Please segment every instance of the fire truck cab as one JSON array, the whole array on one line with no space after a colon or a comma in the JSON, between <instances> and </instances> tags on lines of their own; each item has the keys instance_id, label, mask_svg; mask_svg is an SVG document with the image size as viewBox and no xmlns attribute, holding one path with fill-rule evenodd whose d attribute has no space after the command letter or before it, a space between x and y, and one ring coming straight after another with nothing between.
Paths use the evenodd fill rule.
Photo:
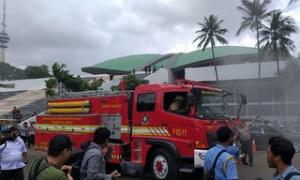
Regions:
<instances>
[{"instance_id":1,"label":"fire truck cab","mask_svg":"<svg viewBox=\"0 0 300 180\"><path fill-rule=\"evenodd\" d=\"M49 100L46 113L37 117L36 148L42 150L47 149L47 144L52 137L58 134L65 134L69 136L76 147L79 147L81 143L92 139L94 130L101 126L107 127L111 132L111 144L114 150L111 156L111 163L120 164L125 172L132 174L150 172L154 179L177 179L180 172L191 173L202 168L204 163L204 156L208 149L217 143L216 135L216 131L220 126L225 125L232 127L239 122L237 119L230 118L226 101L226 92L206 84L186 81L182 81L175 84L157 84L141 85L133 91L119 92L100 92L92 94L70 95L66 97Z\"/></svg>"}]
</instances>

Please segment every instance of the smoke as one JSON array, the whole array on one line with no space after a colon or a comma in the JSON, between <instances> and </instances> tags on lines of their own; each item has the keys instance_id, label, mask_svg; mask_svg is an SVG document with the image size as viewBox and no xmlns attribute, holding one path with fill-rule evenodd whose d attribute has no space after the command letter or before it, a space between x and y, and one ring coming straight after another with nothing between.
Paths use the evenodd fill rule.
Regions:
<instances>
[{"instance_id":1,"label":"smoke","mask_svg":"<svg viewBox=\"0 0 300 180\"><path fill-rule=\"evenodd\" d=\"M289 60L282 61L287 62L286 66L281 68L281 76L279 79L277 71L274 77L270 78L253 79L245 80L235 80L216 83L217 86L230 92L237 94L243 94L247 96L248 103L242 109L241 115L243 119L252 120L257 115L261 116L253 129L258 137L268 137L276 135L282 135L293 141L298 152L300 149L300 96L299 94L300 90L300 82L298 81L300 72L300 64L299 60ZM236 114L238 109L239 98L228 98L233 115ZM270 69L275 67L269 67Z\"/></svg>"}]
</instances>

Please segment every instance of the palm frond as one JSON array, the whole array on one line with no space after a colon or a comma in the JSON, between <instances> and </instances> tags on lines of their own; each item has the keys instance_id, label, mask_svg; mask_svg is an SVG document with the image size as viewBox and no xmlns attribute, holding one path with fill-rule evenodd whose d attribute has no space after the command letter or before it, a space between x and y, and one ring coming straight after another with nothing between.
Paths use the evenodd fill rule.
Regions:
<instances>
[{"instance_id":1,"label":"palm frond","mask_svg":"<svg viewBox=\"0 0 300 180\"><path fill-rule=\"evenodd\" d=\"M251 20L247 19L248 20L243 21L240 27L236 33L237 36L239 36L241 32L242 32L248 28L251 24Z\"/></svg>"},{"instance_id":2,"label":"palm frond","mask_svg":"<svg viewBox=\"0 0 300 180\"><path fill-rule=\"evenodd\" d=\"M260 5L263 7L265 7L271 3L271 0L264 0L262 4Z\"/></svg>"},{"instance_id":3,"label":"palm frond","mask_svg":"<svg viewBox=\"0 0 300 180\"><path fill-rule=\"evenodd\" d=\"M197 46L197 48L201 48L204 42L206 42L208 38L206 37L202 39Z\"/></svg>"},{"instance_id":4,"label":"palm frond","mask_svg":"<svg viewBox=\"0 0 300 180\"><path fill-rule=\"evenodd\" d=\"M236 8L243 13L246 14L251 14L251 12L247 9L243 7L239 6Z\"/></svg>"},{"instance_id":5,"label":"palm frond","mask_svg":"<svg viewBox=\"0 0 300 180\"><path fill-rule=\"evenodd\" d=\"M207 40L206 40L204 45L203 46L202 51L204 51L209 43L210 41L210 39L208 37Z\"/></svg>"},{"instance_id":6,"label":"palm frond","mask_svg":"<svg viewBox=\"0 0 300 180\"><path fill-rule=\"evenodd\" d=\"M298 1L299 0L290 0L290 3L289 1L288 6L290 6Z\"/></svg>"},{"instance_id":7,"label":"palm frond","mask_svg":"<svg viewBox=\"0 0 300 180\"><path fill-rule=\"evenodd\" d=\"M217 31L216 29L216 34L221 34L222 35L227 33L229 31L226 29L218 29Z\"/></svg>"},{"instance_id":8,"label":"palm frond","mask_svg":"<svg viewBox=\"0 0 300 180\"><path fill-rule=\"evenodd\" d=\"M206 34L201 34L203 35L200 35L193 40L193 44L194 43L199 40L200 40L206 36Z\"/></svg>"},{"instance_id":9,"label":"palm frond","mask_svg":"<svg viewBox=\"0 0 300 180\"><path fill-rule=\"evenodd\" d=\"M219 35L216 35L216 39L221 43L224 44L228 44L228 41L226 39Z\"/></svg>"}]
</instances>

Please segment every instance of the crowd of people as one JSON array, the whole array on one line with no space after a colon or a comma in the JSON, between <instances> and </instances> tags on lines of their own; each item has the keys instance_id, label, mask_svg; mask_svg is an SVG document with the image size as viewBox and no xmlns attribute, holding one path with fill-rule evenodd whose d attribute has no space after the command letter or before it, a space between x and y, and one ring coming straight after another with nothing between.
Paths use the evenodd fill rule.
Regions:
<instances>
[{"instance_id":1,"label":"crowd of people","mask_svg":"<svg viewBox=\"0 0 300 180\"><path fill-rule=\"evenodd\" d=\"M109 145L109 139L111 132L105 127L96 128L92 141L87 143L78 171L79 175L74 175L74 168L72 174L72 167L66 163L70 158L72 151L72 143L70 138L65 135L57 135L50 140L46 157L41 157L34 160L30 165L28 179L33 180L74 180L78 179L85 180L105 180L116 179L121 175L116 169L108 174L106 171L106 162L113 149ZM241 157L239 153L239 148L233 144L237 138L242 138L242 147L246 148L242 153L248 153L249 161L246 161L246 156L242 156L242 162L246 165L253 166L253 159L252 151L249 150L249 143L243 142L251 140L251 136L247 135L248 131L248 125L242 123L240 127L235 131L227 126L223 126L218 129L216 134L219 143L214 147L210 148L205 155L204 168L204 179L208 180L213 179L221 180L226 179L235 180L239 179L237 168L237 163ZM5 141L0 144L0 180L25 180L23 170L27 163L27 148L25 144L27 138L22 137L22 130L11 126ZM292 160L295 153L295 149L292 142L285 138L277 136L269 139L267 154L267 162L269 167L276 169L272 179L275 180L284 180L288 178L292 180L300 180L300 173L292 164ZM23 129L26 129L27 125L25 123Z\"/></svg>"},{"instance_id":2,"label":"crowd of people","mask_svg":"<svg viewBox=\"0 0 300 180\"><path fill-rule=\"evenodd\" d=\"M121 175L117 170L115 170L107 175L105 165L110 153L112 152L112 148L109 145L109 138L111 134L107 128L101 127L95 131L93 140L89 143L82 159L79 171L80 171L80 177L72 177L72 166L65 164L70 157L72 152L72 143L70 138L65 135L58 135L52 138L49 143L46 157L36 158L30 165L28 177L29 180L71 180L75 179L88 180L106 180L115 179ZM20 136L20 129L11 126L5 140L6 141L1 143L0 148L0 180L25 180L23 170L27 163L27 148L24 141ZM25 128L28 125L24 125Z\"/></svg>"},{"instance_id":3,"label":"crowd of people","mask_svg":"<svg viewBox=\"0 0 300 180\"><path fill-rule=\"evenodd\" d=\"M33 122L31 121L30 120L29 125L27 122L23 122L22 126L19 128L20 134L20 136L24 142L27 146L28 148L33 147L34 147L34 142L35 130L35 126Z\"/></svg>"},{"instance_id":4,"label":"crowd of people","mask_svg":"<svg viewBox=\"0 0 300 180\"><path fill-rule=\"evenodd\" d=\"M210 180L214 179L219 180L238 180L237 162L238 162L240 156L237 153L237 151L233 144L238 136L236 134L232 129L226 126L222 126L217 131L217 138L219 143L214 147L208 150L208 151L205 155L204 165L204 169L205 173L204 178L206 180ZM292 160L295 153L295 149L293 143L289 140L283 137L275 136L270 138L268 142L267 155L267 162L269 167L275 169L272 179L275 180L300 180L300 173L292 164ZM251 135L243 134L249 132L248 127L245 123L242 123L240 128L238 134L242 135L242 143L243 153L249 154L249 163L246 162L246 156L242 157L242 162L246 165L253 166L253 154L248 142L250 138L251 141ZM257 180L261 180L263 179L258 177Z\"/></svg>"}]
</instances>

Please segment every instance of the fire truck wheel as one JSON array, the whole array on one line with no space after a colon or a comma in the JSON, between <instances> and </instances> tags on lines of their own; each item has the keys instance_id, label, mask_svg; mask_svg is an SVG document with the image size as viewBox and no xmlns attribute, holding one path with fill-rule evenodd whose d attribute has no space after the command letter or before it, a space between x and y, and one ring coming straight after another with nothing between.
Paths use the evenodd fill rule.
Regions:
<instances>
[{"instance_id":1,"label":"fire truck wheel","mask_svg":"<svg viewBox=\"0 0 300 180\"><path fill-rule=\"evenodd\" d=\"M150 165L151 169L151 172L153 179L158 180L176 180L178 175L177 170L177 165L175 160L169 152L163 149L156 149L152 156Z\"/></svg>"}]
</instances>

